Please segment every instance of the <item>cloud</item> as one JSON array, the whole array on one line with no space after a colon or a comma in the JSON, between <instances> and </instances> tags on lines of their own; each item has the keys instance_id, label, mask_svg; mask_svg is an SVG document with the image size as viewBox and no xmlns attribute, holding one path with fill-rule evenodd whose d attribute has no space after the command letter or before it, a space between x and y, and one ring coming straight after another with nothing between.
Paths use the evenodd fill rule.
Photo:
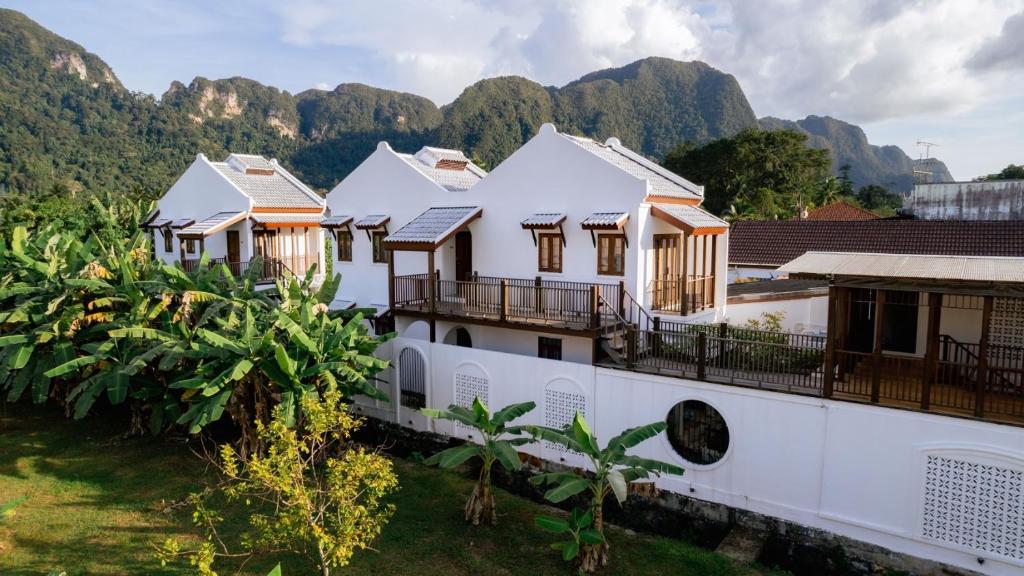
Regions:
<instances>
[{"instance_id":1,"label":"cloud","mask_svg":"<svg viewBox=\"0 0 1024 576\"><path fill-rule=\"evenodd\" d=\"M1005 22L999 35L988 40L976 51L966 63L969 68L980 70L1001 69L1024 69L1024 11L1008 18Z\"/></svg>"},{"instance_id":2,"label":"cloud","mask_svg":"<svg viewBox=\"0 0 1024 576\"><path fill-rule=\"evenodd\" d=\"M662 56L684 60L701 59L737 77L758 113L794 117L811 113L830 114L861 123L928 113L954 113L977 107L1004 78L980 73L984 69L1024 67L1024 0L947 0L896 2L889 0L722 0L715 2L673 0L434 0L428 3L381 0L372 3L337 0L297 0L286 5L274 2L267 5L280 16L282 40L298 46L332 45L361 49L367 56L360 66L366 75L391 87L421 93L442 104L456 97L464 87L486 76L521 74L546 85L563 85L591 71L625 64L646 56Z\"/></svg>"}]
</instances>

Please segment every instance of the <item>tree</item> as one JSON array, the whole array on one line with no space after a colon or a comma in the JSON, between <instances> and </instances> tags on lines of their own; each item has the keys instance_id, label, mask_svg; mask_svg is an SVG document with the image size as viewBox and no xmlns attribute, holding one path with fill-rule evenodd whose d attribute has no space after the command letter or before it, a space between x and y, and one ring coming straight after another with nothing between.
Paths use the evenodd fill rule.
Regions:
<instances>
[{"instance_id":1,"label":"tree","mask_svg":"<svg viewBox=\"0 0 1024 576\"><path fill-rule=\"evenodd\" d=\"M521 427L508 427L509 423L536 408L534 401L507 406L492 415L486 405L477 396L470 410L453 404L446 411L425 408L420 411L428 417L450 420L473 428L480 433L480 442L450 448L436 454L426 460L426 464L437 465L443 468L453 468L477 457L481 462L481 468L476 485L465 506L465 519L477 526L482 520L496 525L496 509L491 483L491 470L494 463L498 462L508 471L517 471L522 467L515 447L531 442L530 438L503 438L521 432Z\"/></svg>"},{"instance_id":2,"label":"tree","mask_svg":"<svg viewBox=\"0 0 1024 576\"><path fill-rule=\"evenodd\" d=\"M579 558L580 568L587 572L592 572L607 564L609 547L603 533L603 502L612 493L621 505L627 497L628 483L664 473L681 475L685 472L681 467L656 460L627 455L627 451L644 441L663 432L668 425L664 422L657 422L627 430L610 440L604 448L599 448L598 440L581 414L577 412L571 424L563 429L539 426L526 426L522 428L537 439L559 444L586 457L591 467L590 473L558 472L541 474L531 478L531 482L541 485L554 485L545 494L545 499L557 504L584 492L589 492L593 527L601 536L601 542L596 544L584 542L583 553Z\"/></svg>"},{"instance_id":3,"label":"tree","mask_svg":"<svg viewBox=\"0 0 1024 576\"><path fill-rule=\"evenodd\" d=\"M865 208L886 216L894 214L897 209L902 207L903 199L901 195L891 192L883 186L872 184L861 187L857 192L855 198L858 204Z\"/></svg>"},{"instance_id":4,"label":"tree","mask_svg":"<svg viewBox=\"0 0 1024 576\"><path fill-rule=\"evenodd\" d=\"M998 173L991 174L977 178L978 181L988 181L1011 180L1024 179L1024 164L1020 165L1011 164Z\"/></svg>"},{"instance_id":5,"label":"tree","mask_svg":"<svg viewBox=\"0 0 1024 576\"><path fill-rule=\"evenodd\" d=\"M196 506L195 521L208 531L208 542L195 551L181 552L177 541L168 540L158 554L164 562L186 555L202 576L216 576L212 569L216 557L288 552L306 556L322 576L329 576L332 568L346 566L356 551L367 548L380 533L394 512L395 506L383 500L398 488L398 479L389 460L380 454L349 444L352 434L362 422L353 416L337 390L329 389L319 399L309 394L301 400L304 417L298 426L289 425L289 414L279 405L273 420L266 426L259 424L259 435L268 448L265 454L241 458L229 443L221 447L219 466L225 483L217 490L203 496L192 495ZM233 552L218 532L221 516L206 504L213 493L224 493L231 502L241 503L251 510L249 517L251 532L240 538L247 549L243 552Z\"/></svg>"},{"instance_id":6,"label":"tree","mask_svg":"<svg viewBox=\"0 0 1024 576\"><path fill-rule=\"evenodd\" d=\"M727 214L733 206L740 218L784 218L794 215L802 199L811 198L828 176L831 162L827 150L814 149L806 147L807 136L793 131L766 131L748 129L733 137L716 140L698 147L686 143L666 155L664 166L674 172L705 187L705 208L718 215Z\"/></svg>"}]
</instances>

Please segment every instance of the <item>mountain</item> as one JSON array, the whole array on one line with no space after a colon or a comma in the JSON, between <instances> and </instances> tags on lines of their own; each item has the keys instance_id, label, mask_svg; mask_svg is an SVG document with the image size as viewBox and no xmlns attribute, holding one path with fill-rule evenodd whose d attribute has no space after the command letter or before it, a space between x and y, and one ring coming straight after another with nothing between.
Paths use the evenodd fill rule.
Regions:
<instances>
[{"instance_id":1,"label":"mountain","mask_svg":"<svg viewBox=\"0 0 1024 576\"><path fill-rule=\"evenodd\" d=\"M764 130L792 130L808 135L808 146L829 150L833 160L833 172L838 173L840 167L850 165L849 174L855 188L870 184L878 184L897 192L911 191L914 181L914 170L918 169L918 161L913 160L897 146L879 146L870 144L863 130L859 127L837 119L812 115L797 121L784 120L772 117L760 118L759 125ZM926 163L926 169L934 174L931 181L950 181L952 177L944 164L936 159L929 159Z\"/></svg>"},{"instance_id":2,"label":"mountain","mask_svg":"<svg viewBox=\"0 0 1024 576\"><path fill-rule=\"evenodd\" d=\"M811 116L796 122L767 118L758 121L735 77L701 63L650 57L625 66L593 72L562 87L546 87L522 77L490 78L471 85L454 101L441 109L425 97L358 84L342 84L333 90L308 90L295 95L242 77L214 80L198 77L189 83L173 82L160 99L127 90L105 62L79 45L50 32L16 11L0 9L0 191L33 193L53 190L107 192L154 198L163 193L199 152L220 159L230 151L259 153L275 157L302 179L323 191L333 186L386 139L398 150L413 151L428 143L462 149L489 167L498 164L535 133L543 122L555 122L561 130L602 139L616 135L627 145L656 160L684 141L705 142L754 127L797 130L809 134L813 146L831 149L837 167L848 162L856 184L882 183L900 190L908 188L914 164L898 148L870 146L860 128L834 119Z\"/></svg>"}]
</instances>

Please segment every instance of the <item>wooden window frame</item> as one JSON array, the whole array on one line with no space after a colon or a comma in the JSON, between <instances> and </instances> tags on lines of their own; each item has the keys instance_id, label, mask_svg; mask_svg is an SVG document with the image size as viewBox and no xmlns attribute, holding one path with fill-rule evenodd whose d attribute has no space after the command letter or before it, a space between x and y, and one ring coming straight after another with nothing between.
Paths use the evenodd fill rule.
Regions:
<instances>
[{"instance_id":1,"label":"wooden window frame","mask_svg":"<svg viewBox=\"0 0 1024 576\"><path fill-rule=\"evenodd\" d=\"M387 264L389 260L388 257L388 252L383 245L383 241L388 235L387 231L381 230L371 232L371 249L373 262L378 263Z\"/></svg>"},{"instance_id":2,"label":"wooden window frame","mask_svg":"<svg viewBox=\"0 0 1024 576\"><path fill-rule=\"evenodd\" d=\"M562 241L562 235L558 233L539 233L537 245L538 249L538 271L550 273L562 273L563 269L564 255ZM544 255L546 246L549 251L547 261L547 265L544 264ZM557 267L552 264L553 260L552 256L557 252Z\"/></svg>"},{"instance_id":3,"label":"wooden window frame","mask_svg":"<svg viewBox=\"0 0 1024 576\"><path fill-rule=\"evenodd\" d=\"M160 230L163 237L164 247L164 252L170 254L174 252L173 247L173 233L169 230Z\"/></svg>"},{"instance_id":4,"label":"wooden window frame","mask_svg":"<svg viewBox=\"0 0 1024 576\"><path fill-rule=\"evenodd\" d=\"M191 254L196 254L196 245L195 240L191 239L185 239L186 247L186 253Z\"/></svg>"},{"instance_id":5,"label":"wooden window frame","mask_svg":"<svg viewBox=\"0 0 1024 576\"><path fill-rule=\"evenodd\" d=\"M540 336L538 338L538 358L557 360L562 360L563 352L563 340L559 338Z\"/></svg>"},{"instance_id":6,"label":"wooden window frame","mask_svg":"<svg viewBox=\"0 0 1024 576\"><path fill-rule=\"evenodd\" d=\"M596 239L597 249L597 274L608 276L625 276L627 249L625 235L620 233L610 233L608 234L598 234ZM622 263L621 270L616 270L613 265L614 245L617 243L621 244ZM606 249L609 250L607 261L608 267L602 267L602 254Z\"/></svg>"},{"instance_id":7,"label":"wooden window frame","mask_svg":"<svg viewBox=\"0 0 1024 576\"><path fill-rule=\"evenodd\" d=\"M351 231L346 229L342 230L340 229L335 231L335 238L337 261L342 262L352 262L353 249L353 235ZM346 250L341 250L344 246ZM341 241L345 238L345 242Z\"/></svg>"}]
</instances>

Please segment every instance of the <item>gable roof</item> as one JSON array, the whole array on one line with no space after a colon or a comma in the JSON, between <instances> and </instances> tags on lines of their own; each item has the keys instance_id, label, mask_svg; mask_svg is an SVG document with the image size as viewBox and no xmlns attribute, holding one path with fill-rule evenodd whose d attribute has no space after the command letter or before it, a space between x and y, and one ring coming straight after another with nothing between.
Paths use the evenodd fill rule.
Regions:
<instances>
[{"instance_id":1,"label":"gable roof","mask_svg":"<svg viewBox=\"0 0 1024 576\"><path fill-rule=\"evenodd\" d=\"M213 167L233 185L252 200L255 208L316 208L323 209L325 205L324 199L311 190L276 162L257 155L230 154L225 162L209 162Z\"/></svg>"},{"instance_id":2,"label":"gable roof","mask_svg":"<svg viewBox=\"0 0 1024 576\"><path fill-rule=\"evenodd\" d=\"M647 182L648 186L647 195L665 198L678 198L700 202L703 198L703 188L666 169L621 145L617 138L610 138L603 144L588 138L558 133L559 135L632 176Z\"/></svg>"},{"instance_id":3,"label":"gable roof","mask_svg":"<svg viewBox=\"0 0 1024 576\"><path fill-rule=\"evenodd\" d=\"M862 221L734 221L730 227L729 250L730 265L780 266L810 251L856 252L873 253L1024 257L1024 221L975 221L881 219Z\"/></svg>"},{"instance_id":4,"label":"gable roof","mask_svg":"<svg viewBox=\"0 0 1024 576\"><path fill-rule=\"evenodd\" d=\"M653 216L667 221L677 228L692 232L704 230L726 230L730 225L725 221L698 207L693 205L653 203L651 207Z\"/></svg>"},{"instance_id":5,"label":"gable roof","mask_svg":"<svg viewBox=\"0 0 1024 576\"><path fill-rule=\"evenodd\" d=\"M468 190L485 176L486 172L474 164L460 150L445 149L425 146L415 154L396 153L396 155L425 176L446 190L453 192L459 192Z\"/></svg>"},{"instance_id":6,"label":"gable roof","mask_svg":"<svg viewBox=\"0 0 1024 576\"><path fill-rule=\"evenodd\" d=\"M433 250L437 248L450 238L453 234L473 220L480 217L483 209L475 205L461 207L436 207L430 208L384 239L385 245L399 249L416 250Z\"/></svg>"},{"instance_id":7,"label":"gable roof","mask_svg":"<svg viewBox=\"0 0 1024 576\"><path fill-rule=\"evenodd\" d=\"M796 216L790 220L821 221L857 221L881 219L881 216L869 210L856 206L845 200L839 200L814 209L809 211L805 217Z\"/></svg>"}]
</instances>

